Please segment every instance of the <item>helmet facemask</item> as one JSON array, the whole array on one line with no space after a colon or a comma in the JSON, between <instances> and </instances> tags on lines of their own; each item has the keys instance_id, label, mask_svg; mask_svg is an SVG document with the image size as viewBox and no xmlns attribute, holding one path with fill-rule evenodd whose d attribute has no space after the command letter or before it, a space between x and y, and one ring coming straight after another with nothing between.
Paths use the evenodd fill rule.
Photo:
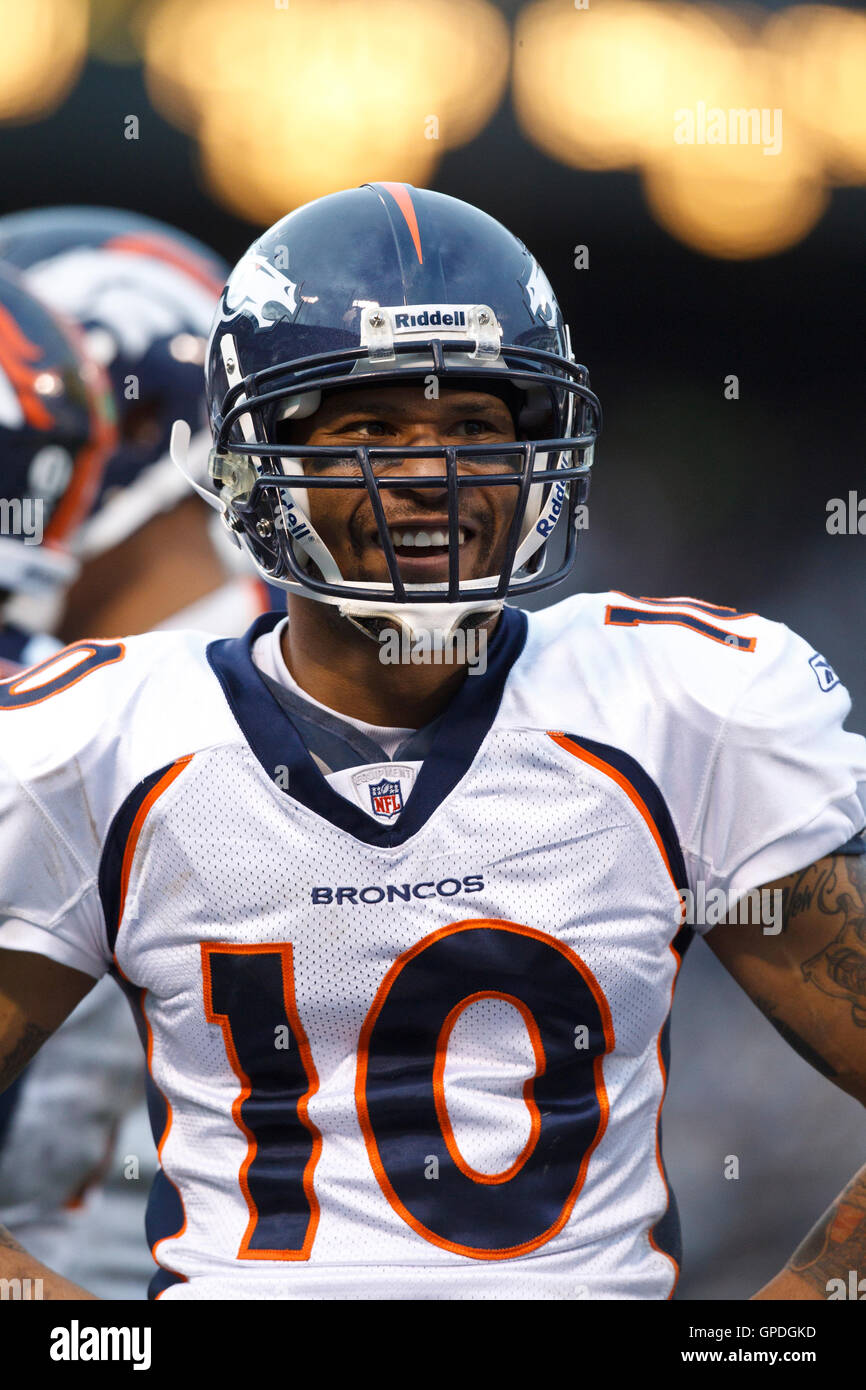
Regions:
<instances>
[{"instance_id":1,"label":"helmet facemask","mask_svg":"<svg viewBox=\"0 0 866 1390\"><path fill-rule=\"evenodd\" d=\"M600 407L589 387L587 370L568 357L528 347L503 346L494 314L484 306L468 306L475 336L425 337L422 332L397 343L382 330L393 310L373 308L367 317L376 319L361 347L278 365L245 376L233 337L224 334L219 345L228 386L211 457L211 473L230 529L247 547L257 568L269 583L331 604L371 636L395 621L413 634L423 631L446 634L485 621L500 609L506 596L546 588L568 574L574 559L576 509L586 501L593 448L600 423ZM313 446L280 442L282 421L309 418L319 407L323 392L366 386L431 383L443 388L457 387L502 394L505 387L518 401L515 442L445 446ZM443 488L443 474L448 500L449 577L429 584L404 582L385 519L382 494L391 489ZM311 520L308 494L317 487L365 487L377 525L390 581L358 581L345 576ZM460 493L473 487L511 487L516 494L502 563L495 573L469 579L459 574ZM376 473L382 465L413 457L441 460L439 472L421 477ZM318 476L303 469L310 459L351 459L352 474ZM552 565L550 540L556 534L562 558ZM495 471L476 471L501 459L504 467Z\"/></svg>"}]
</instances>

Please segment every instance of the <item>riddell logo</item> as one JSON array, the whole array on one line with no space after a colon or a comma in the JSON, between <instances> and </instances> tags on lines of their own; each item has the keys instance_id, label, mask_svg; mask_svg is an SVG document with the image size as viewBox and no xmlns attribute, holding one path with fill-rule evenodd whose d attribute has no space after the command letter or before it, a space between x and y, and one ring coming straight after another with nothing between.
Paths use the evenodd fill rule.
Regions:
<instances>
[{"instance_id":1,"label":"riddell logo","mask_svg":"<svg viewBox=\"0 0 866 1390\"><path fill-rule=\"evenodd\" d=\"M466 326L466 316L465 311L454 306L449 306L441 309L425 310L418 313L395 312L394 317L395 331L407 330L422 327L456 327L460 328Z\"/></svg>"},{"instance_id":2,"label":"riddell logo","mask_svg":"<svg viewBox=\"0 0 866 1390\"><path fill-rule=\"evenodd\" d=\"M560 515L566 492L566 484L560 480L556 485L549 506L547 515L539 520L536 527L538 533L546 537L553 529Z\"/></svg>"},{"instance_id":3,"label":"riddell logo","mask_svg":"<svg viewBox=\"0 0 866 1390\"><path fill-rule=\"evenodd\" d=\"M287 530L295 540L301 540L311 535L310 531L302 517L298 516L295 511L281 507L277 516L276 525L278 530Z\"/></svg>"}]
</instances>

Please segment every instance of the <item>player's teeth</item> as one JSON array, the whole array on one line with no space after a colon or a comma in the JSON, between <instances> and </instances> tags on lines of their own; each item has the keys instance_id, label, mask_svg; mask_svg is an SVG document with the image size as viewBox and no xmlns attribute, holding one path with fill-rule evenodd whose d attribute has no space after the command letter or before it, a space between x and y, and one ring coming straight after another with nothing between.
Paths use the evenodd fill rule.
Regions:
<instances>
[{"instance_id":1,"label":"player's teeth","mask_svg":"<svg viewBox=\"0 0 866 1390\"><path fill-rule=\"evenodd\" d=\"M391 536L392 542L395 547L426 547L430 546L443 547L448 545L448 535L444 530L424 531L407 531L402 533L395 529L391 529ZM458 531L458 544L462 545L467 540L467 533L465 528L460 527Z\"/></svg>"}]
</instances>

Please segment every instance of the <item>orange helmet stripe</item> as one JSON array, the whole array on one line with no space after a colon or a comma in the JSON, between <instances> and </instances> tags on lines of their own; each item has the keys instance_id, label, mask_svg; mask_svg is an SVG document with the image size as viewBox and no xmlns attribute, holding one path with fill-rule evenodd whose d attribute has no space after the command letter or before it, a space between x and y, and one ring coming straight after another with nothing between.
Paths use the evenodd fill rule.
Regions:
<instances>
[{"instance_id":1,"label":"orange helmet stripe","mask_svg":"<svg viewBox=\"0 0 866 1390\"><path fill-rule=\"evenodd\" d=\"M419 230L415 211L408 186L402 183L385 182L380 185L389 192L399 207L410 230L418 259L419 264L423 264L423 257Z\"/></svg>"}]
</instances>

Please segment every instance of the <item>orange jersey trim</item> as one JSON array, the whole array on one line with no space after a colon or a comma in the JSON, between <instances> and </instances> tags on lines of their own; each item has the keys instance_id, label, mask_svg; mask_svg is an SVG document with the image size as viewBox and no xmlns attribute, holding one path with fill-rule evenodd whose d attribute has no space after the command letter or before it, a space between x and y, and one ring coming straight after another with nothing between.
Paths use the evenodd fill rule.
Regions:
<instances>
[{"instance_id":1,"label":"orange jersey trim","mask_svg":"<svg viewBox=\"0 0 866 1390\"><path fill-rule=\"evenodd\" d=\"M123 917L126 895L133 861L139 838L146 819L155 802L191 761L194 755L190 754L177 760L151 790L144 799L131 826L124 851L121 870L118 918L117 922L118 930Z\"/></svg>"},{"instance_id":2,"label":"orange jersey trim","mask_svg":"<svg viewBox=\"0 0 866 1390\"><path fill-rule=\"evenodd\" d=\"M134 820L127 839L122 864L117 929L122 920L131 868L140 833L150 809L158 798L184 769L195 755L188 755L176 761L145 798ZM147 1034L146 1059L148 1073L165 1106L166 1118L164 1129L157 1146L157 1156L160 1169L177 1194L183 1216L183 1222L178 1230L160 1238L151 1246L151 1254L158 1265L157 1248L163 1241L176 1239L183 1235L187 1227L187 1215L181 1190L165 1171L162 1165L163 1150L172 1126L173 1114L171 1103L154 1079L152 1066L153 1046L153 1031L145 1008L146 988L141 987L138 1003ZM114 962L120 976L130 984L119 964L115 949ZM180 1280L187 1283L187 1276L177 1274L172 1270L166 1270ZM162 1290L156 1297L155 1302L160 1298Z\"/></svg>"},{"instance_id":3,"label":"orange jersey trim","mask_svg":"<svg viewBox=\"0 0 866 1390\"><path fill-rule=\"evenodd\" d=\"M574 742L566 735L560 732L549 732L549 737L567 752L590 765L615 781L637 809L648 827L676 892L680 899L683 918L687 909L673 874L668 854L657 826L646 805L635 788L619 770Z\"/></svg>"},{"instance_id":4,"label":"orange jersey trim","mask_svg":"<svg viewBox=\"0 0 866 1390\"><path fill-rule=\"evenodd\" d=\"M161 1088L157 1087L153 1074L152 1062L153 1052L153 1030L145 1009L144 1003L147 990L143 988L141 992L140 1007L147 1031L147 1047L146 1056L148 1072L154 1085L162 1096L166 1109L166 1120L162 1135L157 1146L157 1157L160 1168L177 1193L184 1219L179 1229L171 1234L160 1237L151 1247L151 1254L158 1265L157 1247L166 1240L179 1239L187 1229L188 1219L182 1193L177 1185L164 1170L161 1157L173 1123L173 1111L170 1101ZM187 1283L187 1276L177 1276ZM172 1274L177 1273L171 1269Z\"/></svg>"},{"instance_id":5,"label":"orange jersey trim","mask_svg":"<svg viewBox=\"0 0 866 1390\"><path fill-rule=\"evenodd\" d=\"M156 1254L157 1248L163 1241L177 1239L186 1231L188 1219L182 1194L178 1186L165 1171L162 1165L162 1153L171 1129L173 1120L173 1111L167 1096L157 1084L153 1075L152 1061L153 1051L153 1033L150 1021L145 1008L145 1001L148 991L146 987L141 987L137 1002L146 1031L146 1065L148 1074L155 1089L161 1097L165 1106L166 1121L157 1146L157 1159L160 1170L176 1192L183 1216L181 1226L176 1231L160 1237L150 1247L151 1254L157 1266L173 1276L176 1281L188 1282L188 1276L180 1274L160 1264ZM119 964L115 950L113 961L118 974L131 988L135 988ZM165 1290L161 1290L155 1297L156 1302Z\"/></svg>"},{"instance_id":6,"label":"orange jersey trim","mask_svg":"<svg viewBox=\"0 0 866 1390\"><path fill-rule=\"evenodd\" d=\"M686 913L686 905L680 894L680 889L675 880L668 855L659 831L645 803L636 790L620 771L575 743L564 734L552 732L548 734L560 747L613 779L626 794L641 814L651 833L672 883L680 899L681 907L681 925ZM661 1040L664 1023L657 1036L656 1049L659 1067L662 1079L662 1094L656 1117L655 1151L658 1170L664 1185L667 1201L666 1210L670 1208L670 1192L664 1172L659 1139L661 1113L667 1089L667 1076L662 1055ZM675 1273L674 1282L668 1298L672 1298L680 1272L679 1266L674 1258L658 1246L650 1228L648 1235L651 1246L673 1264ZM668 947L676 960L676 968L671 987L670 1003L665 1023L670 1015L676 983L682 958L670 942Z\"/></svg>"},{"instance_id":7,"label":"orange jersey trim","mask_svg":"<svg viewBox=\"0 0 866 1390\"><path fill-rule=\"evenodd\" d=\"M659 1137L662 1111L667 1089L667 1074L663 1059L661 1039L665 1024L663 1024L657 1038L656 1048L659 1067L662 1079L662 1094L656 1117L655 1155L656 1163L666 1194L666 1212L670 1209L671 1195L664 1168ZM652 1226L648 1231L648 1239L653 1249L671 1262L674 1272L674 1280L668 1296L668 1301L672 1299L677 1286L680 1274L680 1267L674 1257L660 1247L655 1239ZM668 946L676 961L676 967L671 986L668 1018L673 1006L674 994L682 959L671 942Z\"/></svg>"}]
</instances>

